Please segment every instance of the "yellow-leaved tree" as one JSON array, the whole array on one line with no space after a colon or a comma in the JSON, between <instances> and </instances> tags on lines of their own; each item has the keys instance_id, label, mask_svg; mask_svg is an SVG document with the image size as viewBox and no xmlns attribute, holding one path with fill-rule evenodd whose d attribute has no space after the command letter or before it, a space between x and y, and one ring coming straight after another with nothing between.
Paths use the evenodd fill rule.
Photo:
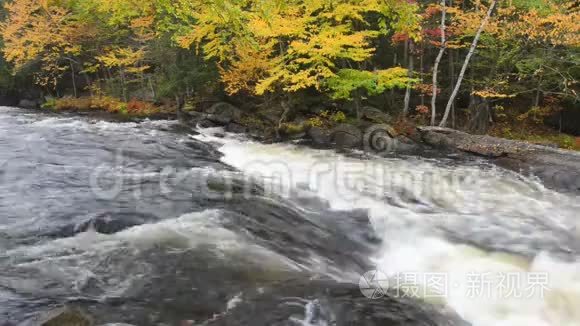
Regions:
<instances>
[{"instance_id":1,"label":"yellow-leaved tree","mask_svg":"<svg viewBox=\"0 0 580 326\"><path fill-rule=\"evenodd\" d=\"M21 0L5 3L7 18L1 25L1 33L4 43L4 55L6 60L14 65L16 71L35 63L40 64L40 69L35 76L38 84L49 87L55 87L59 79L66 70L73 69L74 57L81 53L81 44L79 40L83 37L82 32L86 30L81 23L75 20L70 11L63 7L59 6L57 2L46 0Z\"/></svg>"},{"instance_id":2,"label":"yellow-leaved tree","mask_svg":"<svg viewBox=\"0 0 580 326\"><path fill-rule=\"evenodd\" d=\"M222 79L230 93L245 91L258 95L279 91L290 93L309 88L327 91L328 80L349 74L339 74L340 70L354 66L360 69L363 63L373 58L376 41L390 30L405 32L415 38L419 38L420 20L416 5L408 2L370 0L356 1L302 0L282 1L221 0L198 6L189 1L189 7L181 4L180 8L191 11L191 20L195 22L190 31L184 30L176 37L182 47L198 46L208 58L218 60L221 68Z\"/></svg>"}]
</instances>

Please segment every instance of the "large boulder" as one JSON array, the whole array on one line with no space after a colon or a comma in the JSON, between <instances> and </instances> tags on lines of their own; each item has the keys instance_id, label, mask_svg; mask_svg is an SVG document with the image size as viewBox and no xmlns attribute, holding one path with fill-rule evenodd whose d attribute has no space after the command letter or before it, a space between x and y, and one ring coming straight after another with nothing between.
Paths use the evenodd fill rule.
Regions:
<instances>
[{"instance_id":1,"label":"large boulder","mask_svg":"<svg viewBox=\"0 0 580 326\"><path fill-rule=\"evenodd\" d=\"M329 132L329 131L319 127L312 127L308 129L307 134L308 138L312 141L312 145L319 148L327 148L331 146L331 136Z\"/></svg>"},{"instance_id":2,"label":"large boulder","mask_svg":"<svg viewBox=\"0 0 580 326\"><path fill-rule=\"evenodd\" d=\"M256 116L260 119L271 125L277 125L279 122L283 114L284 110L283 108L279 107L274 107L266 109L260 110L256 112Z\"/></svg>"},{"instance_id":3,"label":"large boulder","mask_svg":"<svg viewBox=\"0 0 580 326\"><path fill-rule=\"evenodd\" d=\"M239 134L247 132L247 128L244 126L238 123L232 122L233 123L229 123L226 127L226 131L232 133L239 133Z\"/></svg>"},{"instance_id":4,"label":"large boulder","mask_svg":"<svg viewBox=\"0 0 580 326\"><path fill-rule=\"evenodd\" d=\"M236 107L228 103L224 102L221 102L214 105L206 110L207 115L206 119L221 125L227 125L233 122L238 122L241 120L243 112Z\"/></svg>"},{"instance_id":5,"label":"large boulder","mask_svg":"<svg viewBox=\"0 0 580 326\"><path fill-rule=\"evenodd\" d=\"M379 124L377 125L373 125L365 129L365 132L363 142L363 147L366 152L377 154L381 154L390 153L395 151L396 141L394 138L394 132L393 128L388 125Z\"/></svg>"},{"instance_id":6,"label":"large boulder","mask_svg":"<svg viewBox=\"0 0 580 326\"><path fill-rule=\"evenodd\" d=\"M389 114L385 113L378 109L371 107L364 107L361 112L361 115L362 119L369 121L373 123L382 124L388 124L392 122L392 118Z\"/></svg>"},{"instance_id":7,"label":"large boulder","mask_svg":"<svg viewBox=\"0 0 580 326\"><path fill-rule=\"evenodd\" d=\"M401 153L412 153L417 152L423 149L420 144L419 144L413 140L408 137L403 135L400 135L395 138L395 148L396 152Z\"/></svg>"},{"instance_id":8,"label":"large boulder","mask_svg":"<svg viewBox=\"0 0 580 326\"><path fill-rule=\"evenodd\" d=\"M196 126L200 128L213 128L222 126L222 125L211 120L207 119L202 119L204 120L199 121Z\"/></svg>"},{"instance_id":9,"label":"large boulder","mask_svg":"<svg viewBox=\"0 0 580 326\"><path fill-rule=\"evenodd\" d=\"M50 311L42 316L37 324L41 326L90 326L94 325L92 318L91 318L78 308L67 307L63 307Z\"/></svg>"},{"instance_id":10,"label":"large boulder","mask_svg":"<svg viewBox=\"0 0 580 326\"><path fill-rule=\"evenodd\" d=\"M361 130L357 127L353 125L349 124L340 124L333 129L331 138L333 142L338 149L345 149L360 148L363 144L363 134Z\"/></svg>"},{"instance_id":11,"label":"large boulder","mask_svg":"<svg viewBox=\"0 0 580 326\"><path fill-rule=\"evenodd\" d=\"M38 103L35 101L27 99L21 99L18 103L18 107L29 109L35 109L39 107Z\"/></svg>"},{"instance_id":12,"label":"large boulder","mask_svg":"<svg viewBox=\"0 0 580 326\"><path fill-rule=\"evenodd\" d=\"M435 127L420 127L418 129L424 142L428 145L449 150L468 153L489 158L495 163L506 168L529 175L534 175L541 179L547 186L557 190L576 194L580 194L580 153L520 141L516 141L481 135L474 135L452 129Z\"/></svg>"}]
</instances>

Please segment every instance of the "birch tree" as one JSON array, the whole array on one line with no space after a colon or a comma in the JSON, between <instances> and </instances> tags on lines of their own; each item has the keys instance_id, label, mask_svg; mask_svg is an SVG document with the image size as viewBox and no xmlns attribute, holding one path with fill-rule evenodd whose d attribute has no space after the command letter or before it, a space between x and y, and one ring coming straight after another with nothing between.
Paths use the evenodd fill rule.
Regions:
<instances>
[{"instance_id":1,"label":"birch tree","mask_svg":"<svg viewBox=\"0 0 580 326\"><path fill-rule=\"evenodd\" d=\"M440 50L436 58L433 70L433 84L432 88L431 111L431 125L435 126L436 120L436 106L438 83L438 69L446 48L446 34L445 30L446 12L446 5L445 0L441 0L441 24L440 28L441 36L441 45Z\"/></svg>"},{"instance_id":2,"label":"birch tree","mask_svg":"<svg viewBox=\"0 0 580 326\"><path fill-rule=\"evenodd\" d=\"M439 125L441 127L446 126L447 122L452 106L459 91L466 71L469 65L471 58L475 52L478 43L482 33L486 26L495 8L497 0L492 1L485 17L482 21L477 32L466 57L455 86L453 91L448 101L443 118Z\"/></svg>"}]
</instances>

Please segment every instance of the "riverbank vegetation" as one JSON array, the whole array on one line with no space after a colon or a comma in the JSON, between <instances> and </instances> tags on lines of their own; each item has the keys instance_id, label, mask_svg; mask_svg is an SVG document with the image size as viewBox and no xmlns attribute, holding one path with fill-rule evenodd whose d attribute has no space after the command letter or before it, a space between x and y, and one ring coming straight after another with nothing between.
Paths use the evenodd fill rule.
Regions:
<instances>
[{"instance_id":1,"label":"riverbank vegetation","mask_svg":"<svg viewBox=\"0 0 580 326\"><path fill-rule=\"evenodd\" d=\"M152 114L172 109L201 110L223 100L238 106L246 112L265 111L279 115L272 127L291 126L294 120L304 119L315 122L323 111L345 116L343 121L358 121L369 106L394 117L403 116L418 123L446 126L514 138L557 137L561 131L580 134L580 7L576 1L564 0L499 1L461 0L425 1L373 0L209 0L8 0L3 3L1 31L3 58L0 67L2 92L44 102L45 108L86 108L140 115Z\"/></svg>"}]
</instances>

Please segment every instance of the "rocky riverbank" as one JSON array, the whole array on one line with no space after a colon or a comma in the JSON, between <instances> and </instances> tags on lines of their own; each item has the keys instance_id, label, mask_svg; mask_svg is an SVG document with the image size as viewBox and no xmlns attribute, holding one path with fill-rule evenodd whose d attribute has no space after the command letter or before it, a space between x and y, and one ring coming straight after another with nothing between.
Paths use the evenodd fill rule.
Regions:
<instances>
[{"instance_id":1,"label":"rocky riverbank","mask_svg":"<svg viewBox=\"0 0 580 326\"><path fill-rule=\"evenodd\" d=\"M418 131L422 142L433 147L448 151L462 152L485 157L500 166L528 175L533 175L541 179L546 186L563 192L580 193L580 153L519 141L508 140L484 135L474 135L452 129L435 127L419 127Z\"/></svg>"},{"instance_id":2,"label":"rocky riverbank","mask_svg":"<svg viewBox=\"0 0 580 326\"><path fill-rule=\"evenodd\" d=\"M286 116L281 108L251 111L243 110L229 103L221 102L211 106L204 110L181 111L174 115L168 114L148 117L152 119L166 119L177 118L183 121L184 127L222 127L228 132L246 134L252 138L265 143L290 141L321 149L335 149L339 151L361 150L374 155L412 154L421 155L426 150L433 149L439 151L472 155L483 157L500 166L527 175L533 175L541 179L546 186L563 192L580 193L580 153L521 141L510 140L483 135L474 135L453 129L434 127L416 127L395 128L396 120L389 115L375 108L367 107L362 110L360 120L345 120L335 121L330 117L320 116L308 119L300 114ZM92 111L72 111L76 114L89 115L99 118L126 121L139 118L94 110Z\"/></svg>"},{"instance_id":3,"label":"rocky riverbank","mask_svg":"<svg viewBox=\"0 0 580 326\"><path fill-rule=\"evenodd\" d=\"M236 133L247 133L258 140L266 142L283 141L296 141L316 148L335 149L340 151L358 149L377 155L408 154L420 154L426 149L431 148L448 152L463 153L484 157L498 165L526 175L533 175L541 179L548 187L565 192L580 193L580 153L545 146L482 135L474 135L453 129L434 127L421 127L411 130L398 130L393 127L394 119L379 110L368 107L363 110L360 120L336 123L311 124L302 117L294 117L290 122L282 123L280 119L281 112L271 111L259 111L249 114L227 103L219 103L202 112L195 111L183 113L182 118L189 126L197 125L205 127L224 127L226 131Z\"/></svg>"},{"instance_id":4,"label":"rocky riverbank","mask_svg":"<svg viewBox=\"0 0 580 326\"><path fill-rule=\"evenodd\" d=\"M290 118L281 119L285 112L278 110L260 110L250 113L243 111L228 103L218 103L203 111L192 111L180 113L180 118L186 125L206 127L224 127L227 132L238 133L246 133L251 137L263 142L271 142L294 141L316 148L327 149L336 149L340 151L358 149L379 154L396 152L413 153L423 149L421 142L413 139L412 135L393 128L394 119L389 115L377 109L370 107L364 108L361 113L361 118L357 120L336 119L325 111L311 119L297 114Z\"/></svg>"}]
</instances>

